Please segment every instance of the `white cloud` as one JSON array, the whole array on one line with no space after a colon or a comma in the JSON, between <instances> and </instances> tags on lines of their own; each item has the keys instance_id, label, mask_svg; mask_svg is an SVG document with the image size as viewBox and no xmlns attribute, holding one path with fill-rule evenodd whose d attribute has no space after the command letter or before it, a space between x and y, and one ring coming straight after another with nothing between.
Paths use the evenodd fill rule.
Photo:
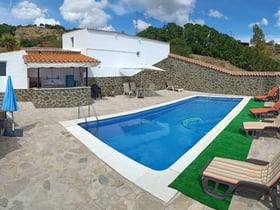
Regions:
<instances>
[{"instance_id":1,"label":"white cloud","mask_svg":"<svg viewBox=\"0 0 280 210\"><path fill-rule=\"evenodd\" d=\"M206 22L202 19L197 19L192 22L192 23L202 25L206 24L204 23Z\"/></svg>"},{"instance_id":2,"label":"white cloud","mask_svg":"<svg viewBox=\"0 0 280 210\"><path fill-rule=\"evenodd\" d=\"M42 18L38 18L34 21L34 25L35 23L38 27L40 24L56 25L60 25L59 21L54 20L56 19L50 18L44 18L40 17Z\"/></svg>"},{"instance_id":3,"label":"white cloud","mask_svg":"<svg viewBox=\"0 0 280 210\"><path fill-rule=\"evenodd\" d=\"M150 26L152 25L142 20L138 19L137 22L137 26L136 25L136 20L133 20L133 25L136 27L134 28L138 27L137 28L137 32L140 32L146 29Z\"/></svg>"},{"instance_id":4,"label":"white cloud","mask_svg":"<svg viewBox=\"0 0 280 210\"><path fill-rule=\"evenodd\" d=\"M112 11L114 11L117 15L121 16L127 13L127 11L124 5L120 4L122 3L112 4L110 2L109 7Z\"/></svg>"},{"instance_id":5,"label":"white cloud","mask_svg":"<svg viewBox=\"0 0 280 210\"><path fill-rule=\"evenodd\" d=\"M108 28L113 29L113 27L107 25L109 20L111 19L111 16L107 13L105 12L105 8L109 6L108 1L106 0L78 0L80 1L74 0L64 0L63 4L60 8L61 13L63 17L66 21L73 22L77 22L79 23L79 27L88 28L94 28L101 29Z\"/></svg>"},{"instance_id":6,"label":"white cloud","mask_svg":"<svg viewBox=\"0 0 280 210\"><path fill-rule=\"evenodd\" d=\"M262 18L262 20L260 22L250 23L248 26L252 28L254 25L265 26L269 25L268 24L268 20L266 18Z\"/></svg>"},{"instance_id":7,"label":"white cloud","mask_svg":"<svg viewBox=\"0 0 280 210\"><path fill-rule=\"evenodd\" d=\"M267 26L268 24L268 20L266 18L262 18L261 23L261 25Z\"/></svg>"},{"instance_id":8,"label":"white cloud","mask_svg":"<svg viewBox=\"0 0 280 210\"><path fill-rule=\"evenodd\" d=\"M14 7L12 9L12 15L17 18L19 19L26 20L33 20L39 18L45 17L45 15L47 11L46 9L41 9L35 4L28 1L24 1L22 2L21 2Z\"/></svg>"},{"instance_id":9,"label":"white cloud","mask_svg":"<svg viewBox=\"0 0 280 210\"><path fill-rule=\"evenodd\" d=\"M173 22L180 25L183 25L191 21L189 19L189 15L194 9L196 0L168 0L170 1L162 0L120 0L109 3L109 0L65 0L60 8L61 15L65 20L72 23L78 23L80 27L95 28L99 29L106 28L114 28L108 23L112 18L110 14L109 15L109 10L119 16L134 13L140 12L145 15L146 18L153 18L159 21L164 22ZM139 31L150 25L144 21L139 24Z\"/></svg>"},{"instance_id":10,"label":"white cloud","mask_svg":"<svg viewBox=\"0 0 280 210\"><path fill-rule=\"evenodd\" d=\"M129 12L133 11L135 12L139 12L144 10L145 14L147 17L151 17L162 22L173 22L179 25L183 25L189 22L189 16L193 10L194 9L196 0L167 0L169 1L163 0L120 0L120 5L125 5L127 11Z\"/></svg>"},{"instance_id":11,"label":"white cloud","mask_svg":"<svg viewBox=\"0 0 280 210\"><path fill-rule=\"evenodd\" d=\"M27 1L23 1L11 8L12 17L14 17L21 21L19 22L24 22L28 23L29 21L33 21L34 24L38 25L43 24L56 25L60 25L60 23L54 19L52 18L46 18L46 15L48 10L39 8L37 5L31 2ZM10 1L10 6L12 6L12 4ZM16 22L18 21L14 21L12 22Z\"/></svg>"},{"instance_id":12,"label":"white cloud","mask_svg":"<svg viewBox=\"0 0 280 210\"><path fill-rule=\"evenodd\" d=\"M108 31L115 31L115 28L111 25L109 25L102 28L98 28L101 30Z\"/></svg>"},{"instance_id":13,"label":"white cloud","mask_svg":"<svg viewBox=\"0 0 280 210\"><path fill-rule=\"evenodd\" d=\"M228 17L224 15L220 12L217 10L210 9L208 15L208 16L216 18L222 18L227 20L228 18Z\"/></svg>"},{"instance_id":14,"label":"white cloud","mask_svg":"<svg viewBox=\"0 0 280 210\"><path fill-rule=\"evenodd\" d=\"M275 25L276 27L280 27L280 10L278 10L277 13L274 14L274 15L277 19L277 21Z\"/></svg>"},{"instance_id":15,"label":"white cloud","mask_svg":"<svg viewBox=\"0 0 280 210\"><path fill-rule=\"evenodd\" d=\"M104 12L104 11L97 8L92 8L90 11L86 12L83 16L79 21L80 21L80 27L89 28L95 28L100 29L106 27L107 27L107 23L111 18L112 17Z\"/></svg>"}]
</instances>

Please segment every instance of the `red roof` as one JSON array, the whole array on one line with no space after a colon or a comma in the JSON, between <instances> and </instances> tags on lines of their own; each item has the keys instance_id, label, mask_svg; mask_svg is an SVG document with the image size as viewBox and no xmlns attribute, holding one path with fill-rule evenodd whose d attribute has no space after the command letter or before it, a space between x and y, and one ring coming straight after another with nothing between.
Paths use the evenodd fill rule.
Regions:
<instances>
[{"instance_id":1,"label":"red roof","mask_svg":"<svg viewBox=\"0 0 280 210\"><path fill-rule=\"evenodd\" d=\"M91 57L84 55L79 52L67 51L34 51L34 52L27 53L29 54L23 56L25 63L99 63L100 61Z\"/></svg>"}]
</instances>

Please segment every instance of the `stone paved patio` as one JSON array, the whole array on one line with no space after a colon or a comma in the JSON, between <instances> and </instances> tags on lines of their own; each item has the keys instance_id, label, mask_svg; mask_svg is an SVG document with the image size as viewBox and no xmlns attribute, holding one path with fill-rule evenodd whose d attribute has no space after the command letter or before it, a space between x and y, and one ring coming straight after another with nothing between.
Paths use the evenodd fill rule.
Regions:
<instances>
[{"instance_id":1,"label":"stone paved patio","mask_svg":"<svg viewBox=\"0 0 280 210\"><path fill-rule=\"evenodd\" d=\"M16 125L24 129L24 136L19 138L1 136L0 143L0 209L23 210L48 210L52 209L61 210L100 210L104 209L129 210L179 210L183 209L204 210L211 209L179 193L168 203L159 200L122 177L92 153L81 143L62 127L58 122L62 121L76 119L78 115L78 108L35 109L31 102L19 102L19 111L14 114ZM102 115L120 112L166 102L195 94L187 91L176 92L161 90L154 96L142 99L132 98L125 96L108 97L93 103L98 115ZM263 139L254 140L249 156L266 160L270 160L276 152L280 150L279 140L273 139ZM235 195L229 208L242 210L249 209L269 209L266 201L250 199L255 196L247 193L249 197Z\"/></svg>"}]
</instances>

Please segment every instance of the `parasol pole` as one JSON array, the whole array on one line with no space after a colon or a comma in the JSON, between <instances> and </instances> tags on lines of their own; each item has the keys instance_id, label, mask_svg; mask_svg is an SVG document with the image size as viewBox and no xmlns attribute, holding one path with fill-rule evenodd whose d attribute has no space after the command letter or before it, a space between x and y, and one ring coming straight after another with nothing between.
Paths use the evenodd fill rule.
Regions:
<instances>
[{"instance_id":1,"label":"parasol pole","mask_svg":"<svg viewBox=\"0 0 280 210\"><path fill-rule=\"evenodd\" d=\"M12 114L12 131L14 132L15 131L15 127L14 122L13 112L11 112Z\"/></svg>"},{"instance_id":2,"label":"parasol pole","mask_svg":"<svg viewBox=\"0 0 280 210\"><path fill-rule=\"evenodd\" d=\"M138 98L144 98L143 93L144 89L143 91L143 77L142 79L143 68L140 73L140 92Z\"/></svg>"}]
</instances>

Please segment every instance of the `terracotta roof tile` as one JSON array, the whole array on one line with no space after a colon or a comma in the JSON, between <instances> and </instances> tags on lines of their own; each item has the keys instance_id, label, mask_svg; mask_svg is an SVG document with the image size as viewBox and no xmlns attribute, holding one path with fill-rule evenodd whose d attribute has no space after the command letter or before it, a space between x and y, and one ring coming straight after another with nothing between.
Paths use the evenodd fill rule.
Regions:
<instances>
[{"instance_id":1,"label":"terracotta roof tile","mask_svg":"<svg viewBox=\"0 0 280 210\"><path fill-rule=\"evenodd\" d=\"M79 52L59 51L34 51L36 52L31 52L26 55L23 56L25 63L69 63L67 62L76 63L97 63L101 62L99 61L98 60L82 54Z\"/></svg>"}]
</instances>

